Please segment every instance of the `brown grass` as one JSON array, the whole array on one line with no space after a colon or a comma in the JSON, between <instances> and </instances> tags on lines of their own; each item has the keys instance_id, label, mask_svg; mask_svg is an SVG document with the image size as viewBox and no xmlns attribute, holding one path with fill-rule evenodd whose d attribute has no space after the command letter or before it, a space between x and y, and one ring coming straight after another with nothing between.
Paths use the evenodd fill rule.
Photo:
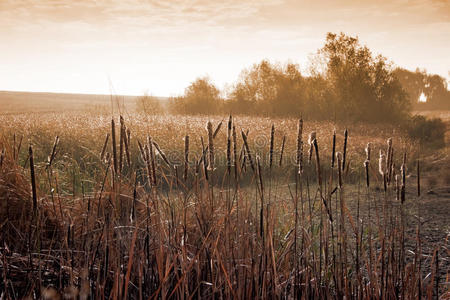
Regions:
<instances>
[{"instance_id":1,"label":"brown grass","mask_svg":"<svg viewBox=\"0 0 450 300\"><path fill-rule=\"evenodd\" d=\"M221 117L211 117L206 130L204 117L125 115L120 128L119 154L116 153L115 126L110 117L68 113L64 114L18 115L1 116L0 147L6 153L0 170L1 240L1 290L7 299L36 295L60 295L64 291L99 297L142 299L147 298L359 298L363 299L432 297L447 292L441 270L449 254L445 252L446 240L429 244L421 233L422 223L410 230L414 214L421 211L416 189L420 181L406 179L416 173L416 148L396 128L355 125L349 128L331 123L301 122L291 119L236 118L221 132ZM397 199L398 187L379 176L373 163L362 164L367 158L364 148L370 142L372 151L385 150L387 137L393 137L389 158L394 166L403 165L404 174L397 166L396 174L401 174L403 203ZM311 161L299 172L307 132L317 132L311 142ZM26 218L32 214L30 167L34 167L37 219ZM13 138L14 134L32 143L33 156L18 150ZM337 168L331 163L338 151ZM420 169L426 168L426 160L420 160ZM111 131L111 144L104 137Z\"/></svg>"}]
</instances>

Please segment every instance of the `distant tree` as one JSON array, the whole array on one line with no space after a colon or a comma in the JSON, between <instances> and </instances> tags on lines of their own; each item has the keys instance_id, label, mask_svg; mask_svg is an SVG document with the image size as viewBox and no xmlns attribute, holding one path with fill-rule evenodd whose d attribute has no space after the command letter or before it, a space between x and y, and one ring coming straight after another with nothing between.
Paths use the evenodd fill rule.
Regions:
<instances>
[{"instance_id":1,"label":"distant tree","mask_svg":"<svg viewBox=\"0 0 450 300\"><path fill-rule=\"evenodd\" d=\"M402 68L397 68L394 72L395 75L399 80L408 95L410 102L414 110L446 109L450 109L450 92L448 89L447 83L445 79L438 75L427 74L427 72L417 69L413 72ZM427 102L419 102L419 98L423 92Z\"/></svg>"},{"instance_id":2,"label":"distant tree","mask_svg":"<svg viewBox=\"0 0 450 300\"><path fill-rule=\"evenodd\" d=\"M242 71L238 80L229 96L228 106L232 112L281 116L297 115L301 109L302 89L303 78L300 73L298 65L287 63L284 67L277 64L272 64L266 60L254 65L249 69Z\"/></svg>"},{"instance_id":3,"label":"distant tree","mask_svg":"<svg viewBox=\"0 0 450 300\"><path fill-rule=\"evenodd\" d=\"M222 107L223 101L220 96L220 90L212 83L211 83L209 78L205 77L201 78L198 78L187 87L183 96L170 98L169 101L169 110L174 113L195 114L214 114L220 112Z\"/></svg>"},{"instance_id":4,"label":"distant tree","mask_svg":"<svg viewBox=\"0 0 450 300\"><path fill-rule=\"evenodd\" d=\"M144 94L144 95L137 98L136 101L136 108L137 112L153 115L156 114L160 114L164 112L164 108L162 102L159 98L146 94Z\"/></svg>"},{"instance_id":5,"label":"distant tree","mask_svg":"<svg viewBox=\"0 0 450 300\"><path fill-rule=\"evenodd\" d=\"M342 33L339 35L328 33L324 47L319 50L319 55L323 57L326 64L324 76L332 93L330 108L333 108L337 119L356 121L402 121L408 116L410 108L408 99L400 83L393 73L391 67L383 56L378 56L374 58L368 48L359 44L358 38L348 36Z\"/></svg>"}]
</instances>

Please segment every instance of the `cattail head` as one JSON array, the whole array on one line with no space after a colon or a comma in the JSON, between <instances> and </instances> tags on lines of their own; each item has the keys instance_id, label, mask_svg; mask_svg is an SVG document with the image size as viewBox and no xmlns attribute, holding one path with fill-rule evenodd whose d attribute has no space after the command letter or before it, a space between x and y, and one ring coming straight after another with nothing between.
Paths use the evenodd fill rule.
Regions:
<instances>
[{"instance_id":1,"label":"cattail head","mask_svg":"<svg viewBox=\"0 0 450 300\"><path fill-rule=\"evenodd\" d=\"M387 170L386 169L386 158L385 154L383 154L380 150L379 165L379 172L382 176L385 175Z\"/></svg>"},{"instance_id":2,"label":"cattail head","mask_svg":"<svg viewBox=\"0 0 450 300\"><path fill-rule=\"evenodd\" d=\"M371 147L371 143L369 143L371 142L367 143L365 150L366 154L366 160L370 161Z\"/></svg>"},{"instance_id":3,"label":"cattail head","mask_svg":"<svg viewBox=\"0 0 450 300\"><path fill-rule=\"evenodd\" d=\"M208 138L209 156L209 168L211 171L214 167L214 144L213 142L214 136L212 124L210 121L208 121L207 126Z\"/></svg>"},{"instance_id":4,"label":"cattail head","mask_svg":"<svg viewBox=\"0 0 450 300\"><path fill-rule=\"evenodd\" d=\"M369 165L369 160L366 159L363 164L363 165L366 169Z\"/></svg>"},{"instance_id":5,"label":"cattail head","mask_svg":"<svg viewBox=\"0 0 450 300\"><path fill-rule=\"evenodd\" d=\"M316 138L316 133L317 132L313 131L309 134L309 138L308 141L310 145L313 145L313 142Z\"/></svg>"}]
</instances>

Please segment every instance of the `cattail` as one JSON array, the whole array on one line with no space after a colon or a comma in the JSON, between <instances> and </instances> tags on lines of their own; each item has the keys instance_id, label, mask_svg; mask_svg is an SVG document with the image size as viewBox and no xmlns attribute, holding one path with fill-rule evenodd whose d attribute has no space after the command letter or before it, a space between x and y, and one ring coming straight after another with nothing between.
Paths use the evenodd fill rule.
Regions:
<instances>
[{"instance_id":1,"label":"cattail","mask_svg":"<svg viewBox=\"0 0 450 300\"><path fill-rule=\"evenodd\" d=\"M281 168L283 160L283 156L285 145L286 139L286 135L284 135L283 138L280 151L280 156L279 165Z\"/></svg>"},{"instance_id":2,"label":"cattail","mask_svg":"<svg viewBox=\"0 0 450 300\"><path fill-rule=\"evenodd\" d=\"M120 116L120 126L119 145L119 170L120 174L122 172L123 164L124 143L125 135L125 129L124 120L122 116Z\"/></svg>"},{"instance_id":3,"label":"cattail","mask_svg":"<svg viewBox=\"0 0 450 300\"><path fill-rule=\"evenodd\" d=\"M343 157L341 152L337 152L336 154L338 170L338 177L339 187L342 187L342 157Z\"/></svg>"},{"instance_id":4,"label":"cattail","mask_svg":"<svg viewBox=\"0 0 450 300\"><path fill-rule=\"evenodd\" d=\"M331 167L333 170L335 163L335 157L336 141L336 129L334 129L333 133L332 144L332 148L331 163Z\"/></svg>"},{"instance_id":5,"label":"cattail","mask_svg":"<svg viewBox=\"0 0 450 300\"><path fill-rule=\"evenodd\" d=\"M0 168L2 167L5 156L5 148L3 148L0 154Z\"/></svg>"},{"instance_id":6,"label":"cattail","mask_svg":"<svg viewBox=\"0 0 450 300\"><path fill-rule=\"evenodd\" d=\"M146 145L145 143L144 150L145 155L144 160L146 163L148 179L148 182L149 186L152 186L153 181L152 178L152 170L150 160L150 151L147 143Z\"/></svg>"},{"instance_id":7,"label":"cattail","mask_svg":"<svg viewBox=\"0 0 450 300\"><path fill-rule=\"evenodd\" d=\"M214 146L213 139L214 137L212 128L212 124L209 120L207 124L208 138L209 156L209 169L212 170L214 169Z\"/></svg>"},{"instance_id":8,"label":"cattail","mask_svg":"<svg viewBox=\"0 0 450 300\"><path fill-rule=\"evenodd\" d=\"M161 157L163 160L167 165L167 166L171 167L172 165L169 161L165 154L161 149L159 145L158 145L156 141L153 141L153 144Z\"/></svg>"},{"instance_id":9,"label":"cattail","mask_svg":"<svg viewBox=\"0 0 450 300\"><path fill-rule=\"evenodd\" d=\"M366 159L364 163L365 170L366 176L366 186L368 187L370 186L369 171L369 165L370 161Z\"/></svg>"},{"instance_id":10,"label":"cattail","mask_svg":"<svg viewBox=\"0 0 450 300\"><path fill-rule=\"evenodd\" d=\"M269 162L270 170L272 167L273 160L274 144L274 135L275 131L274 124L272 124L271 131L270 140L269 157Z\"/></svg>"},{"instance_id":11,"label":"cattail","mask_svg":"<svg viewBox=\"0 0 450 300\"><path fill-rule=\"evenodd\" d=\"M204 143L203 137L201 137L202 153L203 166L204 168L205 179L208 180L208 163L207 154L207 150Z\"/></svg>"},{"instance_id":12,"label":"cattail","mask_svg":"<svg viewBox=\"0 0 450 300\"><path fill-rule=\"evenodd\" d=\"M108 143L109 137L109 133L107 133L106 136L105 140L100 156L100 160L103 161L104 159L105 154L106 152L106 148Z\"/></svg>"},{"instance_id":13,"label":"cattail","mask_svg":"<svg viewBox=\"0 0 450 300\"><path fill-rule=\"evenodd\" d=\"M366 160L369 161L370 161L371 151L371 143L369 143L371 142L367 143L367 145L365 149L366 155Z\"/></svg>"},{"instance_id":14,"label":"cattail","mask_svg":"<svg viewBox=\"0 0 450 300\"><path fill-rule=\"evenodd\" d=\"M185 144L184 153L185 153L184 158L184 181L187 181L189 165L189 135L186 135L184 139Z\"/></svg>"},{"instance_id":15,"label":"cattail","mask_svg":"<svg viewBox=\"0 0 450 300\"><path fill-rule=\"evenodd\" d=\"M259 156L257 154L256 158L257 168L260 185L261 199L260 197L261 201L260 206L261 204L260 211L260 235L263 239L264 237L264 188L262 176L260 160Z\"/></svg>"},{"instance_id":16,"label":"cattail","mask_svg":"<svg viewBox=\"0 0 450 300\"><path fill-rule=\"evenodd\" d=\"M392 138L388 138L387 141L388 149L387 147L386 162L386 166L387 178L389 184L390 178L391 169L392 147Z\"/></svg>"},{"instance_id":17,"label":"cattail","mask_svg":"<svg viewBox=\"0 0 450 300\"><path fill-rule=\"evenodd\" d=\"M343 155L342 166L342 170L344 171L346 167L347 148L348 136L348 131L349 130L345 129L344 134L344 142Z\"/></svg>"},{"instance_id":18,"label":"cattail","mask_svg":"<svg viewBox=\"0 0 450 300\"><path fill-rule=\"evenodd\" d=\"M386 172L386 155L382 153L381 149L380 151L379 162L379 171L380 175L385 176Z\"/></svg>"},{"instance_id":19,"label":"cattail","mask_svg":"<svg viewBox=\"0 0 450 300\"><path fill-rule=\"evenodd\" d=\"M238 177L238 167L237 148L237 141L235 125L233 124L232 128L233 142L233 159L234 163L235 179L239 178Z\"/></svg>"},{"instance_id":20,"label":"cattail","mask_svg":"<svg viewBox=\"0 0 450 300\"><path fill-rule=\"evenodd\" d=\"M56 149L59 142L59 137L57 136L56 135L55 139L50 156L48 156L48 161L47 165L50 166L51 166L52 162L53 162L54 158L56 155Z\"/></svg>"},{"instance_id":21,"label":"cattail","mask_svg":"<svg viewBox=\"0 0 450 300\"><path fill-rule=\"evenodd\" d=\"M311 163L312 156L313 150L313 142L316 138L316 132L314 131L310 133L309 136L308 142L310 146L309 155L309 163Z\"/></svg>"},{"instance_id":22,"label":"cattail","mask_svg":"<svg viewBox=\"0 0 450 300\"><path fill-rule=\"evenodd\" d=\"M245 148L247 155L249 161L253 171L255 171L255 167L253 162L250 150L247 140L247 137L245 133L241 130L241 133Z\"/></svg>"},{"instance_id":23,"label":"cattail","mask_svg":"<svg viewBox=\"0 0 450 300\"><path fill-rule=\"evenodd\" d=\"M125 125L124 128L124 136L123 141L125 153L126 160L127 162L127 166L130 167L131 165L131 158L129 148L129 142L128 138L127 129Z\"/></svg>"},{"instance_id":24,"label":"cattail","mask_svg":"<svg viewBox=\"0 0 450 300\"><path fill-rule=\"evenodd\" d=\"M13 137L13 159L15 162L16 158L16 135L14 132Z\"/></svg>"},{"instance_id":25,"label":"cattail","mask_svg":"<svg viewBox=\"0 0 450 300\"><path fill-rule=\"evenodd\" d=\"M420 186L420 162L421 161L417 160L417 193L419 198L421 193Z\"/></svg>"},{"instance_id":26,"label":"cattail","mask_svg":"<svg viewBox=\"0 0 450 300\"><path fill-rule=\"evenodd\" d=\"M29 150L29 154L30 168L30 172L32 189L33 209L33 213L36 213L37 211L37 198L36 181L35 174L34 163L33 150L31 145L30 143Z\"/></svg>"},{"instance_id":27,"label":"cattail","mask_svg":"<svg viewBox=\"0 0 450 300\"><path fill-rule=\"evenodd\" d=\"M218 124L218 125L214 131L213 136L213 138L217 138L216 137L222 126L223 120Z\"/></svg>"},{"instance_id":28,"label":"cattail","mask_svg":"<svg viewBox=\"0 0 450 300\"><path fill-rule=\"evenodd\" d=\"M386 155L382 153L381 149L380 151L379 164L379 172L381 175L383 179L384 192L385 191L386 193L387 187L387 168Z\"/></svg>"},{"instance_id":29,"label":"cattail","mask_svg":"<svg viewBox=\"0 0 450 300\"><path fill-rule=\"evenodd\" d=\"M127 138L127 142L128 146L131 146L131 132L129 128L127 128L126 133Z\"/></svg>"},{"instance_id":30,"label":"cattail","mask_svg":"<svg viewBox=\"0 0 450 300\"><path fill-rule=\"evenodd\" d=\"M151 136L148 136L148 137L149 157L151 165L152 175L153 185L156 186L156 173L155 160L155 156L152 139Z\"/></svg>"},{"instance_id":31,"label":"cattail","mask_svg":"<svg viewBox=\"0 0 450 300\"><path fill-rule=\"evenodd\" d=\"M117 159L116 140L115 129L115 125L114 118L112 118L111 123L111 132L112 142L112 146L113 162L114 172L117 173L118 169Z\"/></svg>"},{"instance_id":32,"label":"cattail","mask_svg":"<svg viewBox=\"0 0 450 300\"><path fill-rule=\"evenodd\" d=\"M232 125L232 116L230 115L229 117L227 131L227 150L226 154L227 158L227 170L229 176L231 173L231 143Z\"/></svg>"},{"instance_id":33,"label":"cattail","mask_svg":"<svg viewBox=\"0 0 450 300\"><path fill-rule=\"evenodd\" d=\"M401 166L402 181L401 190L401 203L404 203L405 199L405 195L406 181L406 165L404 162Z\"/></svg>"},{"instance_id":34,"label":"cattail","mask_svg":"<svg viewBox=\"0 0 450 300\"><path fill-rule=\"evenodd\" d=\"M297 147L297 153L296 162L298 169L298 173L300 174L303 170L303 155L302 151L303 147L302 135L303 131L303 120L300 118L298 122Z\"/></svg>"}]
</instances>

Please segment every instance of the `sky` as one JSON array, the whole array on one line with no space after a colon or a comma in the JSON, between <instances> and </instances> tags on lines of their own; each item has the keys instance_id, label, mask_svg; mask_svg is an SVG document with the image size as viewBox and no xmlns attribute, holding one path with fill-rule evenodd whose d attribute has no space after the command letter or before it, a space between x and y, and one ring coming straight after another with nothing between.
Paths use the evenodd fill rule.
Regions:
<instances>
[{"instance_id":1,"label":"sky","mask_svg":"<svg viewBox=\"0 0 450 300\"><path fill-rule=\"evenodd\" d=\"M382 54L398 66L412 70L420 68L450 79L450 0L380 0L376 1L302 0L135 0L0 0L0 90L141 95L145 93L157 96L173 96L181 94L188 85L198 77L207 76L221 89L225 89L234 83L242 70L265 59L275 62L295 62L307 74L309 60L324 43L327 32L344 33L357 37L376 54Z\"/></svg>"}]
</instances>

